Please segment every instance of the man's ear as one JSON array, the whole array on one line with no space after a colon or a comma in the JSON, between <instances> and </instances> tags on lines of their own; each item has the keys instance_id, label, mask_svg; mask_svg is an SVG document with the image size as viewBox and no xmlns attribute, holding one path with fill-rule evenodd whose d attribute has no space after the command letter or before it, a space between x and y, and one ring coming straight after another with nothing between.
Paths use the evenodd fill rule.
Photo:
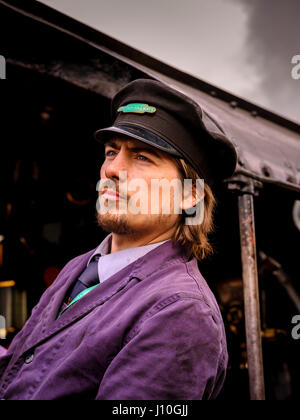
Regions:
<instances>
[{"instance_id":1,"label":"man's ear","mask_svg":"<svg viewBox=\"0 0 300 420\"><path fill-rule=\"evenodd\" d=\"M195 207L198 203L204 199L205 195L204 185L204 181L202 180L197 180L192 182L192 185L184 186L183 193L183 197L181 207L182 210L184 210ZM202 182L197 182L200 181Z\"/></svg>"}]
</instances>

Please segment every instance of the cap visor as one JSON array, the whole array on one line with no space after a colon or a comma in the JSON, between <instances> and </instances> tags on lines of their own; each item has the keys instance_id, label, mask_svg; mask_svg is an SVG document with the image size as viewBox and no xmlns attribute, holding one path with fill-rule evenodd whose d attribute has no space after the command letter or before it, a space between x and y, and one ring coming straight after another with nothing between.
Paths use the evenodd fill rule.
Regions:
<instances>
[{"instance_id":1,"label":"cap visor","mask_svg":"<svg viewBox=\"0 0 300 420\"><path fill-rule=\"evenodd\" d=\"M102 143L104 143L111 135L116 134L121 134L141 141L154 147L167 153L169 153L177 157L181 157L181 154L168 143L163 139L150 131L140 127L136 127L121 125L113 126L96 131L94 135L95 139Z\"/></svg>"}]
</instances>

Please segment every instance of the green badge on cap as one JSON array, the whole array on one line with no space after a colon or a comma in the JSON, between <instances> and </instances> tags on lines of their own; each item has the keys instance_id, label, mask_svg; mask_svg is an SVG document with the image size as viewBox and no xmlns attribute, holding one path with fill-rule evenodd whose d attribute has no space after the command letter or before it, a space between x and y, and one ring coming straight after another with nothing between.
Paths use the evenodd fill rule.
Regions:
<instances>
[{"instance_id":1,"label":"green badge on cap","mask_svg":"<svg viewBox=\"0 0 300 420\"><path fill-rule=\"evenodd\" d=\"M154 113L156 112L156 108L147 104L134 103L123 106L117 109L118 112L131 113Z\"/></svg>"}]
</instances>

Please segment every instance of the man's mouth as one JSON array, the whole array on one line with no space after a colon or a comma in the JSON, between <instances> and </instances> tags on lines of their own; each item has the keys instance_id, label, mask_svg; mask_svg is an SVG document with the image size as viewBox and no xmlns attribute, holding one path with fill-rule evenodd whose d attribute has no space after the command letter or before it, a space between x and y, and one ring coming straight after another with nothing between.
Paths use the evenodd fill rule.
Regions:
<instances>
[{"instance_id":1,"label":"man's mouth","mask_svg":"<svg viewBox=\"0 0 300 420\"><path fill-rule=\"evenodd\" d=\"M123 198L122 195L121 197L117 191L113 191L106 189L105 190L101 192L101 194L105 199L114 200L118 201L118 200Z\"/></svg>"}]
</instances>

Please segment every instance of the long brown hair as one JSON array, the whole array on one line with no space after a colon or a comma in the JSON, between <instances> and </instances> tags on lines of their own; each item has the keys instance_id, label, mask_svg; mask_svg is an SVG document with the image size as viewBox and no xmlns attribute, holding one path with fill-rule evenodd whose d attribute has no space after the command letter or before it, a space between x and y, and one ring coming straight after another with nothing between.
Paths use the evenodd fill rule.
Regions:
<instances>
[{"instance_id":1,"label":"long brown hair","mask_svg":"<svg viewBox=\"0 0 300 420\"><path fill-rule=\"evenodd\" d=\"M189 225L185 223L185 219L186 215L183 213L181 216L180 221L174 235L173 241L181 244L187 251L189 257L194 257L199 260L203 260L213 254L213 248L209 239L209 234L214 231L213 217L216 205L216 199L211 189L208 184L204 182L204 217L202 223L198 225ZM195 184L197 179L202 179L191 166L182 159L175 159L180 175L182 179L192 179L193 184Z\"/></svg>"}]
</instances>

